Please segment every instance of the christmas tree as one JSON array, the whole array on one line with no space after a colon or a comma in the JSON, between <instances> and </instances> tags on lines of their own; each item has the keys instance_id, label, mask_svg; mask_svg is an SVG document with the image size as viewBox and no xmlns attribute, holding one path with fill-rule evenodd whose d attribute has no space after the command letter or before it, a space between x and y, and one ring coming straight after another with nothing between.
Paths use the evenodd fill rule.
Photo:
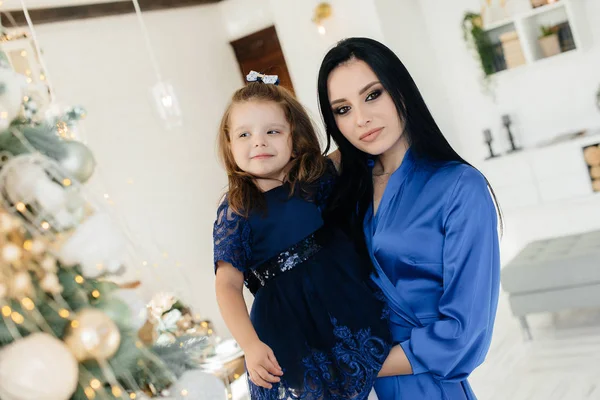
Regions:
<instances>
[{"instance_id":1,"label":"christmas tree","mask_svg":"<svg viewBox=\"0 0 600 400\"><path fill-rule=\"evenodd\" d=\"M0 52L0 398L4 400L137 399L163 395L184 371L195 368L192 347L202 344L183 337L172 343L158 347L147 347L140 338L139 327L134 324L129 305L117 295L119 287L109 279L111 274L123 271L125 239L110 217L88 197L83 184L92 176L95 165L93 154L85 144L74 139L78 121L85 116L85 110L77 107L59 110L48 107L48 87L32 86L30 79L13 71L4 55Z\"/></svg>"}]
</instances>

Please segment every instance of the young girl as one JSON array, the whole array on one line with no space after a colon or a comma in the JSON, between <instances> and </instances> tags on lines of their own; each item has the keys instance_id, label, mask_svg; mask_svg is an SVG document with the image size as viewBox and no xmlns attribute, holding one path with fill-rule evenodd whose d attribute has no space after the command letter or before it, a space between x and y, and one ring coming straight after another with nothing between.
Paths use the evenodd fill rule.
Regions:
<instances>
[{"instance_id":1,"label":"young girl","mask_svg":"<svg viewBox=\"0 0 600 400\"><path fill-rule=\"evenodd\" d=\"M214 254L217 298L224 320L245 353L252 399L366 399L391 347L386 309L367 282L371 265L357 254L350 240L337 229L324 223L322 213L335 181L336 172L332 162L321 154L317 135L305 110L288 91L260 78L236 92L222 120L219 136L219 152L228 173L229 191L219 208L214 228ZM255 297L250 316L241 293L244 283Z\"/></svg>"}]
</instances>

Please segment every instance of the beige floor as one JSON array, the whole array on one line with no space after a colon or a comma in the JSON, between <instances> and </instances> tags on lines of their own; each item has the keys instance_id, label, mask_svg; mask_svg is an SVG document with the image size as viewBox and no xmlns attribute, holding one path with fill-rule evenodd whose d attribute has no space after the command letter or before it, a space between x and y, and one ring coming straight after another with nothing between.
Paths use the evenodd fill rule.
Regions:
<instances>
[{"instance_id":1,"label":"beige floor","mask_svg":"<svg viewBox=\"0 0 600 400\"><path fill-rule=\"evenodd\" d=\"M534 338L531 342L524 341L517 321L511 316L506 296L501 297L492 346L485 363L472 374L471 381L479 400L567 400L600 399L600 310L582 310L531 316L529 320Z\"/></svg>"}]
</instances>

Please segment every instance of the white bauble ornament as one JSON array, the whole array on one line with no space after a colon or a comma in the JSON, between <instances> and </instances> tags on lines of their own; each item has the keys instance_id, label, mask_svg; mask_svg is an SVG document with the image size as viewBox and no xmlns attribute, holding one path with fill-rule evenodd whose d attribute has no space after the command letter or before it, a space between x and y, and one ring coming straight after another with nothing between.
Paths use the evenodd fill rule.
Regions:
<instances>
[{"instance_id":1,"label":"white bauble ornament","mask_svg":"<svg viewBox=\"0 0 600 400\"><path fill-rule=\"evenodd\" d=\"M113 356L119 348L121 340L120 332L116 324L106 313L101 310L92 308L86 308L78 311L75 316L75 320L79 322L76 326L70 325L64 339L68 347L77 360L82 361L92 360L101 361L107 360Z\"/></svg>"},{"instance_id":2,"label":"white bauble ornament","mask_svg":"<svg viewBox=\"0 0 600 400\"><path fill-rule=\"evenodd\" d=\"M43 182L51 182L41 165L33 164L22 164L17 167L14 165L8 166L9 170L6 173L6 189L9 200L14 204L21 202L26 203L31 203L36 197L36 188Z\"/></svg>"},{"instance_id":3,"label":"white bauble ornament","mask_svg":"<svg viewBox=\"0 0 600 400\"><path fill-rule=\"evenodd\" d=\"M0 397L4 400L68 400L76 389L78 380L78 364L75 358L63 342L46 333L34 333L27 337L19 340L3 348L0 352Z\"/></svg>"},{"instance_id":4,"label":"white bauble ornament","mask_svg":"<svg viewBox=\"0 0 600 400\"><path fill-rule=\"evenodd\" d=\"M67 194L65 190L61 185L49 180L40 180L34 190L36 200L44 212L52 215L54 214L66 206L67 200Z\"/></svg>"},{"instance_id":5,"label":"white bauble ornament","mask_svg":"<svg viewBox=\"0 0 600 400\"><path fill-rule=\"evenodd\" d=\"M170 391L174 398L178 400L198 399L207 400L222 400L226 398L225 385L220 379L213 375L199 370L189 370L184 373L175 384L171 387Z\"/></svg>"},{"instance_id":6,"label":"white bauble ornament","mask_svg":"<svg viewBox=\"0 0 600 400\"><path fill-rule=\"evenodd\" d=\"M72 235L66 242L58 252L58 256L62 263L68 266L78 264L82 267L82 272L85 277L90 278L97 277L108 270L111 271L115 269L115 265L122 264L125 257L126 246L126 242L122 233L107 214L99 212L86 219L81 225L76 227Z\"/></svg>"}]
</instances>

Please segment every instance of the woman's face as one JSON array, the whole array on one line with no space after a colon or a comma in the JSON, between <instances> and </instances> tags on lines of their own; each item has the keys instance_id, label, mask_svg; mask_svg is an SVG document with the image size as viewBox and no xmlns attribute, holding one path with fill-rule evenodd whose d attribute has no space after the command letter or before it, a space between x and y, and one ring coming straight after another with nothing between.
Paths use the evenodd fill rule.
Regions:
<instances>
[{"instance_id":1,"label":"woman's face","mask_svg":"<svg viewBox=\"0 0 600 400\"><path fill-rule=\"evenodd\" d=\"M401 120L392 97L387 92L372 69L362 60L353 59L336 67L330 74L328 80L328 93L332 110L338 127L341 132L350 143L363 152L373 155L380 155L390 149L401 140L404 130L404 124Z\"/></svg>"}]
</instances>

